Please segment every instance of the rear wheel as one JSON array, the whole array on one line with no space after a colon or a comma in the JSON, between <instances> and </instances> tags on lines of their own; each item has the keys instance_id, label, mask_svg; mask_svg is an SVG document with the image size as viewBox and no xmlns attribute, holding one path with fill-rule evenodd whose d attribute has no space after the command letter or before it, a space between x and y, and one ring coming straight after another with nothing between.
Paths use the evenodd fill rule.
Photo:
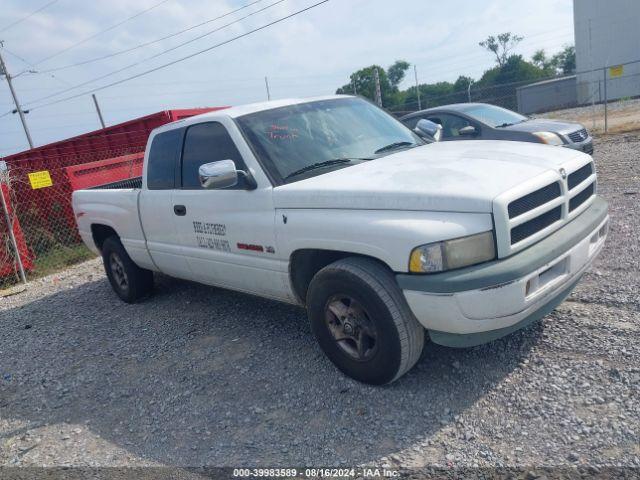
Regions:
<instances>
[{"instance_id":1,"label":"rear wheel","mask_svg":"<svg viewBox=\"0 0 640 480\"><path fill-rule=\"evenodd\" d=\"M392 382L408 371L417 361L421 354L424 342L424 329L414 317L394 279L392 272L382 265L370 259L353 257L334 262L317 273L310 284L307 297L307 307L312 329L324 353L345 374L361 382L372 384L384 384Z\"/></svg>"},{"instance_id":2,"label":"rear wheel","mask_svg":"<svg viewBox=\"0 0 640 480\"><path fill-rule=\"evenodd\" d=\"M150 293L153 288L153 274L151 271L138 267L131 259L124 248L118 237L113 236L104 241L102 248L102 252L103 262L106 274L113 289L122 300L128 303L133 303Z\"/></svg>"}]
</instances>

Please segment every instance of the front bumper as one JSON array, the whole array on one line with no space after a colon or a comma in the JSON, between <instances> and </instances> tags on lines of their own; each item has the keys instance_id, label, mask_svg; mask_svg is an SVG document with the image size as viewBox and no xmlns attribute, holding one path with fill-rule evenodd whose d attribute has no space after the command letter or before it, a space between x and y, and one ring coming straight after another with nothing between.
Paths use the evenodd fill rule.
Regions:
<instances>
[{"instance_id":1,"label":"front bumper","mask_svg":"<svg viewBox=\"0 0 640 480\"><path fill-rule=\"evenodd\" d=\"M482 344L505 335L525 326L552 311L570 292L602 248L606 237L608 224L607 203L598 196L589 208L558 231L523 251L504 259L458 270L432 275L419 275L399 274L396 278L414 315L428 331L433 341L444 345L461 347Z\"/></svg>"}]
</instances>

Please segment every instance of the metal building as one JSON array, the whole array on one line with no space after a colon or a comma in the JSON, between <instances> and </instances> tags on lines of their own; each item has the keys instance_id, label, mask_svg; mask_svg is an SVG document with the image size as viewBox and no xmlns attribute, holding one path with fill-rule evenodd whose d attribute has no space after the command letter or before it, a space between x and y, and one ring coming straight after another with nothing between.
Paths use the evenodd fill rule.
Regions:
<instances>
[{"instance_id":1,"label":"metal building","mask_svg":"<svg viewBox=\"0 0 640 480\"><path fill-rule=\"evenodd\" d=\"M579 104L604 101L606 78L606 95L608 100L630 97L640 96L640 41L640 0L574 0L574 22L577 72L597 71L577 74L577 96Z\"/></svg>"},{"instance_id":2,"label":"metal building","mask_svg":"<svg viewBox=\"0 0 640 480\"><path fill-rule=\"evenodd\" d=\"M576 106L577 102L576 91L576 75L568 76L534 83L516 88L518 111L523 114L529 114L555 110L563 108L568 108Z\"/></svg>"}]
</instances>

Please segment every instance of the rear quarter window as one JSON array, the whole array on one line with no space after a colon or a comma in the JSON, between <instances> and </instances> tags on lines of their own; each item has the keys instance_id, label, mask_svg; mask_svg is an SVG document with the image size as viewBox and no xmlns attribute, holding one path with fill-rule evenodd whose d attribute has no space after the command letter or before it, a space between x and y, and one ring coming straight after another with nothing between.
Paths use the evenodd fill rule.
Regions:
<instances>
[{"instance_id":1,"label":"rear quarter window","mask_svg":"<svg viewBox=\"0 0 640 480\"><path fill-rule=\"evenodd\" d=\"M149 152L147 171L147 188L151 190L175 189L175 178L176 166L182 132L182 129L175 129L169 131L157 134L152 141Z\"/></svg>"}]
</instances>

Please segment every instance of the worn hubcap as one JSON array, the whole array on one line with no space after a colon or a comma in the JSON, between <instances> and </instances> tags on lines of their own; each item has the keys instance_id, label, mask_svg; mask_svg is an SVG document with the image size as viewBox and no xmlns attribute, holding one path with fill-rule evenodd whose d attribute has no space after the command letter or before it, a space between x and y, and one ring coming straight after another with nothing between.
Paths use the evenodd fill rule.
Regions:
<instances>
[{"instance_id":1,"label":"worn hubcap","mask_svg":"<svg viewBox=\"0 0 640 480\"><path fill-rule=\"evenodd\" d=\"M330 298L325 309L325 319L329 330L338 346L350 357L359 361L366 361L373 357L377 349L377 333L374 325L366 311L359 302L346 295L335 295Z\"/></svg>"},{"instance_id":2,"label":"worn hubcap","mask_svg":"<svg viewBox=\"0 0 640 480\"><path fill-rule=\"evenodd\" d=\"M119 256L115 253L111 253L109 260L110 260L110 265L113 277L120 289L126 290L128 286L128 278L124 268L124 266Z\"/></svg>"}]
</instances>

